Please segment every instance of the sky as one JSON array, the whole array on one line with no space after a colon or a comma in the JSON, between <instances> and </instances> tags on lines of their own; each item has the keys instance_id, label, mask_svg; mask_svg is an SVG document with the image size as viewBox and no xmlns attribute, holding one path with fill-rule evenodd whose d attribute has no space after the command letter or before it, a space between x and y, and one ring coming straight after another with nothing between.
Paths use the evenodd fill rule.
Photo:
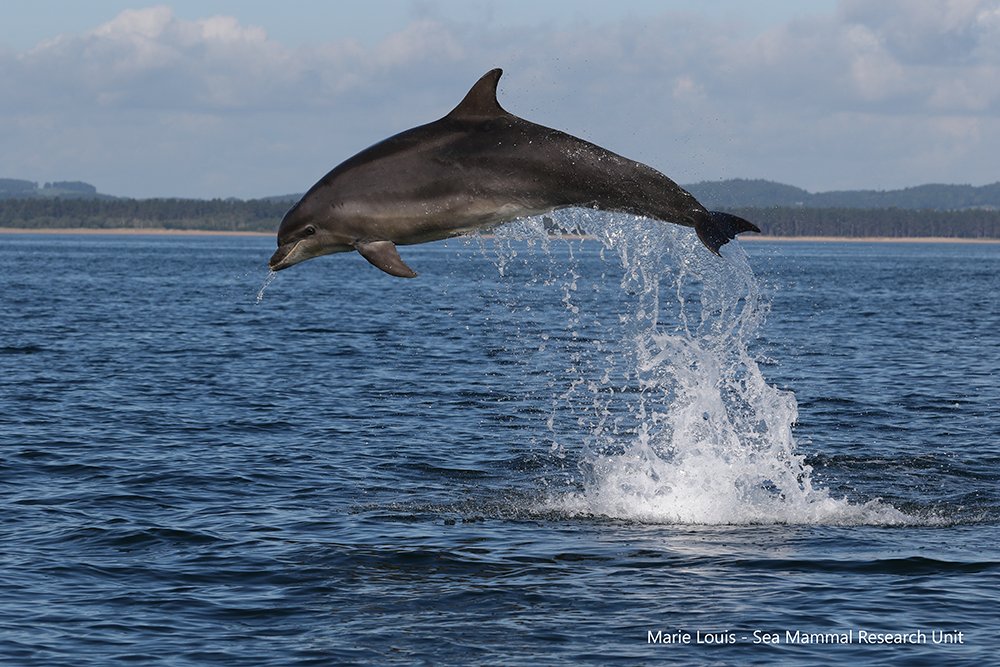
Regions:
<instances>
[{"instance_id":1,"label":"sky","mask_svg":"<svg viewBox=\"0 0 1000 667\"><path fill-rule=\"evenodd\" d=\"M930 183L985 184L1000 181L1000 0L502 0L283 0L164 0L161 4L122 0L0 0L0 177L37 181L82 180L109 194L128 197L256 197L302 192L341 161L389 135L445 116L484 72L501 66L500 105L523 118L569 132L658 169L680 183L737 178L762 178L818 191L846 189L895 189Z\"/></svg>"}]
</instances>

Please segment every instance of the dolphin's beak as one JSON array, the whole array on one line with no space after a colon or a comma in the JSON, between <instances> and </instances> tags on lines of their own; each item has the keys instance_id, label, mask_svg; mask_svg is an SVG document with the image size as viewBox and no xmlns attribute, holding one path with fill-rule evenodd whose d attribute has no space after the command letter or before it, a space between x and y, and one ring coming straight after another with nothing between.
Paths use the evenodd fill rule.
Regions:
<instances>
[{"instance_id":1,"label":"dolphin's beak","mask_svg":"<svg viewBox=\"0 0 1000 667\"><path fill-rule=\"evenodd\" d=\"M297 258L294 252L299 244L299 241L294 241L281 246L278 249L272 256L269 261L269 267L271 271L279 271L294 265L301 261L301 258Z\"/></svg>"}]
</instances>

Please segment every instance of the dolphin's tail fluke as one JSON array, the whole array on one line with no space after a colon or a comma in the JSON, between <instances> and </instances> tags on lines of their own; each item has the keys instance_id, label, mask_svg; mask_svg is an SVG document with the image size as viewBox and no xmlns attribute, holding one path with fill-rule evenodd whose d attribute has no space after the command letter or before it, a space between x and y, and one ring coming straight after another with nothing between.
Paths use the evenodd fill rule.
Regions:
<instances>
[{"instance_id":1,"label":"dolphin's tail fluke","mask_svg":"<svg viewBox=\"0 0 1000 667\"><path fill-rule=\"evenodd\" d=\"M695 225L695 229L701 241L715 254L721 256L720 251L721 246L736 237L737 234L750 231L760 233L760 229L755 225L744 219L734 215L717 211L709 211L710 217L699 220Z\"/></svg>"}]
</instances>

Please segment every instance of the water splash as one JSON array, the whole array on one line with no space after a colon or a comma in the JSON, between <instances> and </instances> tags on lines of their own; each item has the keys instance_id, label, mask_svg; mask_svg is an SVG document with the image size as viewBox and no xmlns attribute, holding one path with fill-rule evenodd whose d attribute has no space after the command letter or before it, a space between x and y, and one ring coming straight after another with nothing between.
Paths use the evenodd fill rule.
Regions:
<instances>
[{"instance_id":1,"label":"water splash","mask_svg":"<svg viewBox=\"0 0 1000 667\"><path fill-rule=\"evenodd\" d=\"M625 305L614 326L605 328L616 341L598 338L590 355L571 349L567 388L555 394L549 422L555 449L561 449L564 436L557 422L564 413L587 426L581 462L582 488L555 494L546 509L656 523L729 524L780 523L823 524L912 524L913 519L877 501L858 506L834 497L813 483L812 470L797 451L792 426L798 417L795 395L767 383L751 350L768 312L768 304L738 242L726 246L724 260L707 253L692 230L629 216L579 210L557 214L555 221L562 229L583 230L617 255L624 271L620 286ZM549 238L538 218L498 230L498 266L503 274L516 255L508 240ZM563 282L572 329L582 318L575 293L580 275L570 271Z\"/></svg>"},{"instance_id":2,"label":"water splash","mask_svg":"<svg viewBox=\"0 0 1000 667\"><path fill-rule=\"evenodd\" d=\"M242 274L231 277L227 282L227 286L224 295L227 299L254 306L260 305L263 299L264 293L267 288L276 277L276 273L268 269L266 265L258 265ZM258 287L254 284L261 279L261 271L267 271L267 275L263 279L263 283Z\"/></svg>"},{"instance_id":3,"label":"water splash","mask_svg":"<svg viewBox=\"0 0 1000 667\"><path fill-rule=\"evenodd\" d=\"M276 277L278 273L269 270L269 272L263 284L260 288L256 295L256 298L253 305L259 305L263 298L264 292L266 289Z\"/></svg>"}]
</instances>

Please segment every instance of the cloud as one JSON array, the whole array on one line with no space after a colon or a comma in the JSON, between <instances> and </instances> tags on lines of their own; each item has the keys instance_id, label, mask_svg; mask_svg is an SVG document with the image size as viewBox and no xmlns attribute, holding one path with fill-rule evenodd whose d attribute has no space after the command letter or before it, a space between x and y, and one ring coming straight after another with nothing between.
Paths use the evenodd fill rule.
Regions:
<instances>
[{"instance_id":1,"label":"cloud","mask_svg":"<svg viewBox=\"0 0 1000 667\"><path fill-rule=\"evenodd\" d=\"M254 196L301 190L346 156L389 134L444 115L486 69L504 66L501 102L518 115L572 132L653 165L683 182L735 176L772 178L812 189L914 185L925 182L989 182L998 178L994 160L1000 146L1000 0L844 0L834 14L800 17L747 38L744 26L673 12L601 26L499 28L423 15L369 50L352 39L292 49L269 38L265 29L223 15L197 21L179 20L168 6L129 11L85 33L61 35L23 53L0 52L0 140L5 151L0 176L45 180L88 179L104 191L135 196Z\"/></svg>"},{"instance_id":2,"label":"cloud","mask_svg":"<svg viewBox=\"0 0 1000 667\"><path fill-rule=\"evenodd\" d=\"M242 27L234 17L218 17L192 22L178 20L169 7L162 6L141 10L127 10L111 21L81 35L65 35L43 42L31 51L17 56L15 69L20 89L39 108L67 103L78 109L114 109L143 108L199 110L210 109L259 108L295 66L288 50L278 43L268 41L265 29L258 27Z\"/></svg>"}]
</instances>

